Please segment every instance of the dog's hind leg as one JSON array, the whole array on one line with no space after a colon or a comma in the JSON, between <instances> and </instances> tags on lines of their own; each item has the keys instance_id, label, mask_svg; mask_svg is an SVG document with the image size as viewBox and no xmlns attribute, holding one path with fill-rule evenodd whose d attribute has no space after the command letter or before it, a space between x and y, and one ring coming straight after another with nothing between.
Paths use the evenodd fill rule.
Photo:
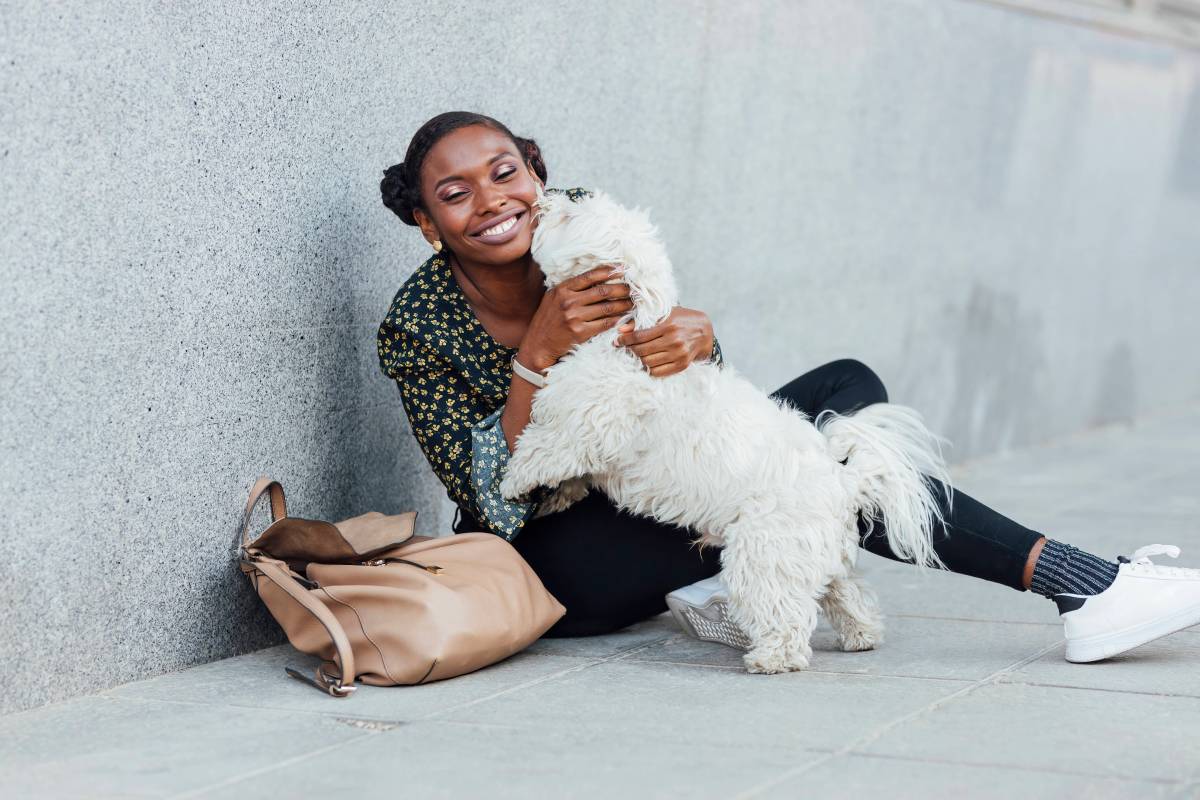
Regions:
<instances>
[{"instance_id":1,"label":"dog's hind leg","mask_svg":"<svg viewBox=\"0 0 1200 800\"><path fill-rule=\"evenodd\" d=\"M724 544L721 554L723 579L730 592L731 619L751 638L751 649L743 658L749 672L774 673L807 669L812 654L811 637L817 623L819 609L817 600L825 575L807 544L805 533L780 515L754 516L743 513L737 522L721 533Z\"/></svg>"},{"instance_id":2,"label":"dog's hind leg","mask_svg":"<svg viewBox=\"0 0 1200 800\"><path fill-rule=\"evenodd\" d=\"M872 650L883 641L883 617L874 593L864 582L862 576L852 572L833 579L820 603L822 609L837 634L840 647L844 652Z\"/></svg>"}]
</instances>

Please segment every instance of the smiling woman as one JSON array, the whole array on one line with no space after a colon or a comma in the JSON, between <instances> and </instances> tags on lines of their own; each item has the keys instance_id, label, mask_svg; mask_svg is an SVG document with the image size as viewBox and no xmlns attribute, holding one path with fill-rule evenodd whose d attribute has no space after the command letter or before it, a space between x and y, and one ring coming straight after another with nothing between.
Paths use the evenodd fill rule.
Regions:
<instances>
[{"instance_id":1,"label":"smiling woman","mask_svg":"<svg viewBox=\"0 0 1200 800\"><path fill-rule=\"evenodd\" d=\"M536 198L548 175L539 147L488 116L456 111L434 117L414 135L403 162L388 169L380 186L384 203L406 223L418 227L435 252L399 289L377 334L380 369L397 383L415 438L458 509L455 532L487 530L509 539L567 611L547 636L607 633L666 610L668 591L677 620L691 634L737 646L745 639L722 615L727 599L720 581L707 581L720 570L719 552L695 549L691 531L620 511L603 493L581 491L575 504L556 508L562 496L542 486L515 502L499 492L510 456L529 421L531 401L542 381L538 375L580 343L616 325L632 306L617 265L601 267L545 290L542 273L530 254ZM1068 660L1097 660L1200 620L1200 570L1167 572L1148 563L1118 565L1031 531L961 492L950 494L938 483L944 521L932 538L938 557L953 571L1054 598L1067 622ZM668 377L701 360L724 363L708 317L700 311L675 306L666 320L651 328L623 333L615 342L634 351L652 376ZM880 378L861 362L844 358L806 372L771 395L812 416L828 410L844 414L889 399ZM897 561L879 520L860 520L860 547ZM1101 629L1117 604L1139 634L1116 639ZM1179 591L1152 592L1144 586L1165 586L1169 577ZM590 193L574 188L565 194L577 201Z\"/></svg>"}]
</instances>

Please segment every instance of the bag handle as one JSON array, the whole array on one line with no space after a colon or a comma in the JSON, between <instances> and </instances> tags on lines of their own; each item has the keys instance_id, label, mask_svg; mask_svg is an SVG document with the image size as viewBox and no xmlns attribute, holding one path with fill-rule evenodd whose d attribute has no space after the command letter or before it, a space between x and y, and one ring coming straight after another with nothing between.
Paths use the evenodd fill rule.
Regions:
<instances>
[{"instance_id":1,"label":"bag handle","mask_svg":"<svg viewBox=\"0 0 1200 800\"><path fill-rule=\"evenodd\" d=\"M336 678L328 675L318 666L315 681L289 667L284 670L291 676L304 681L336 697L347 697L356 689L354 682L356 675L352 648L342 626L326 606L315 599L293 576L273 562L248 555L243 557L256 570L288 594L317 618L329 635L334 645L341 674ZM249 493L240 532L243 552L249 545L249 526L254 508L264 493L269 493L272 523L287 516L285 495L282 484L264 475L257 478Z\"/></svg>"},{"instance_id":2,"label":"bag handle","mask_svg":"<svg viewBox=\"0 0 1200 800\"><path fill-rule=\"evenodd\" d=\"M272 523L287 516L286 505L286 498L281 484L267 476L263 475L259 477L251 488L245 510L241 527L241 541L244 549L249 543L249 527L254 508L264 492L270 492L270 509Z\"/></svg>"},{"instance_id":3,"label":"bag handle","mask_svg":"<svg viewBox=\"0 0 1200 800\"><path fill-rule=\"evenodd\" d=\"M337 678L328 675L318 666L315 681L290 668L284 670L291 676L309 683L335 697L347 697L357 688L354 684L356 674L352 648L343 628L333 613L323 604L317 600L294 578L275 563L265 560L256 560L251 562L255 568L314 615L326 630L334 644L341 673Z\"/></svg>"}]
</instances>

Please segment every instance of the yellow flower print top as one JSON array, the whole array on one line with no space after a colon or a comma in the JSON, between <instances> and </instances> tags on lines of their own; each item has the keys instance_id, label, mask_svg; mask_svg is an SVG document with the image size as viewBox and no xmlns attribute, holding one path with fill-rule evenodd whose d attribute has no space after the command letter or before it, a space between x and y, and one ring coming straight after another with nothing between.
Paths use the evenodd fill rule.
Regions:
<instances>
[{"instance_id":1,"label":"yellow flower print top","mask_svg":"<svg viewBox=\"0 0 1200 800\"><path fill-rule=\"evenodd\" d=\"M418 443L449 497L465 512L492 532L512 540L550 493L549 487L539 487L520 501L505 500L499 490L510 455L500 422L511 381L511 359L517 351L496 341L479 322L461 290L444 254L434 254L409 277L398 291L376 335L380 370L398 384L402 403ZM574 201L588 194L584 189L572 189L565 192ZM715 339L711 360L722 364L721 350Z\"/></svg>"}]
</instances>

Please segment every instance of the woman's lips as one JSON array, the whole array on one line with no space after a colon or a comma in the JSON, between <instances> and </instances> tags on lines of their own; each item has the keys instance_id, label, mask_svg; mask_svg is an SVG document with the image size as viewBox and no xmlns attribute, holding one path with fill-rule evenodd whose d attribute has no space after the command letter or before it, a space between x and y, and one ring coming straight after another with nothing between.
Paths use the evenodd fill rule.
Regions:
<instances>
[{"instance_id":1,"label":"woman's lips","mask_svg":"<svg viewBox=\"0 0 1200 800\"><path fill-rule=\"evenodd\" d=\"M504 244L516 238L525 224L528 213L521 211L513 215L501 220L482 232L471 235L475 240L490 245L499 245Z\"/></svg>"}]
</instances>

